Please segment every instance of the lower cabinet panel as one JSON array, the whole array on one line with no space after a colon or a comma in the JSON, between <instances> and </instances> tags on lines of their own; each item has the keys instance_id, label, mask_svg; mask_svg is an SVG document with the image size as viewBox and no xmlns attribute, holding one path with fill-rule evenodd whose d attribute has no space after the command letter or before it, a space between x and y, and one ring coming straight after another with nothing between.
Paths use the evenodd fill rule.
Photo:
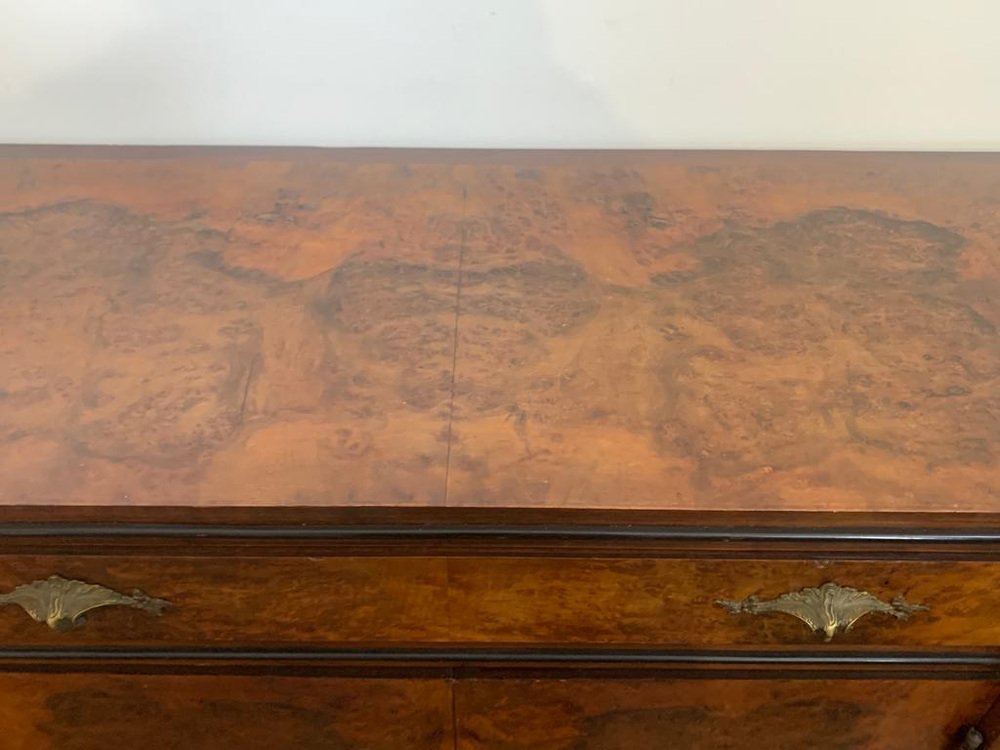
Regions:
<instances>
[{"instance_id":1,"label":"lower cabinet panel","mask_svg":"<svg viewBox=\"0 0 1000 750\"><path fill-rule=\"evenodd\" d=\"M3 750L234 750L639 750L799 750L952 750L962 727L982 718L1000 690L998 683L985 681L738 679L465 679L454 684L455 723L452 719L452 684L440 679L377 679L336 677L0 674L0 721Z\"/></svg>"},{"instance_id":2,"label":"lower cabinet panel","mask_svg":"<svg viewBox=\"0 0 1000 750\"><path fill-rule=\"evenodd\" d=\"M7 750L289 750L442 750L453 748L450 685L442 680L384 680L247 676L134 676L75 674L0 675L0 746Z\"/></svg>"},{"instance_id":3,"label":"lower cabinet panel","mask_svg":"<svg viewBox=\"0 0 1000 750\"><path fill-rule=\"evenodd\" d=\"M784 750L942 750L952 747L964 724L975 722L987 711L999 688L996 683L977 681L936 682L915 680L496 680L486 679L458 683L456 697L458 748L465 750L758 750L769 747Z\"/></svg>"}]
</instances>

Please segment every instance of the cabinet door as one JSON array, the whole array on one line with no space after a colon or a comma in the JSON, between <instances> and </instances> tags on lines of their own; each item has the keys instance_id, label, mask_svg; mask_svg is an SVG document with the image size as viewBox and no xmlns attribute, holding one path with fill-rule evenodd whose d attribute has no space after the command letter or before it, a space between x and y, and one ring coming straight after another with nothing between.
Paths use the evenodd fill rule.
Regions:
<instances>
[{"instance_id":1,"label":"cabinet door","mask_svg":"<svg viewBox=\"0 0 1000 750\"><path fill-rule=\"evenodd\" d=\"M986 681L765 679L644 680L640 679L505 680L483 679L458 683L456 699L459 750L703 750L759 750L763 748L825 750L944 750L951 747L965 725L973 723L983 715L998 692L997 684Z\"/></svg>"},{"instance_id":2,"label":"cabinet door","mask_svg":"<svg viewBox=\"0 0 1000 750\"><path fill-rule=\"evenodd\" d=\"M413 680L247 676L106 675L100 674L0 674L0 724L3 728L2 747L6 750L229 750L451 750L453 746L450 689L445 681Z\"/></svg>"}]
</instances>

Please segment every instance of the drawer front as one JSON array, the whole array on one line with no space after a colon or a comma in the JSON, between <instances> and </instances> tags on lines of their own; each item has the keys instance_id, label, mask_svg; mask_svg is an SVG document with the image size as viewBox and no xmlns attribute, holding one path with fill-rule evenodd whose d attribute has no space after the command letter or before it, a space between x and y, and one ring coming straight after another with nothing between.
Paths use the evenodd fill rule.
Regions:
<instances>
[{"instance_id":1,"label":"drawer front","mask_svg":"<svg viewBox=\"0 0 1000 750\"><path fill-rule=\"evenodd\" d=\"M298 750L448 750L453 749L450 686L441 680L388 680L254 676L193 676L84 674L36 675L4 674L0 676L0 719L3 725L3 747L9 750L95 750L99 748L155 748L159 750L217 750L230 747L245 750L272 750L289 747Z\"/></svg>"},{"instance_id":2,"label":"drawer front","mask_svg":"<svg viewBox=\"0 0 1000 750\"><path fill-rule=\"evenodd\" d=\"M497 558L488 560L450 560L449 595L454 636L459 639L528 642L722 648L731 647L822 646L828 634L815 630L793 614L772 611L731 613L730 609L754 596L764 605L787 594L801 595L809 613L815 613L816 597L802 591L834 583L844 589L832 602L844 624L867 606L873 611L833 634L831 646L956 647L1000 648L1000 564L977 562L738 560ZM872 603L857 602L851 590L871 593ZM878 607L891 609L899 615L878 611Z\"/></svg>"},{"instance_id":3,"label":"drawer front","mask_svg":"<svg viewBox=\"0 0 1000 750\"><path fill-rule=\"evenodd\" d=\"M62 632L35 621L17 602L0 608L0 637L9 645L49 645L212 646L283 647L365 642L376 643L448 641L449 634L444 615L447 572L444 560L431 558L330 557L326 558L254 557L240 558L188 557L139 558L90 556L66 558L39 556L0 559L0 594L32 581L44 588L52 574L68 581L99 585L113 594L130 594L135 590L166 603L158 612L134 606L111 604L86 612L76 626ZM85 590L74 598L89 602L90 594Z\"/></svg>"},{"instance_id":4,"label":"drawer front","mask_svg":"<svg viewBox=\"0 0 1000 750\"><path fill-rule=\"evenodd\" d=\"M887 680L712 680L473 680L457 683L455 708L459 750L635 750L639 748L758 750L765 748L825 750L948 750L957 747L963 728L976 722L988 709L999 688L994 683Z\"/></svg>"},{"instance_id":5,"label":"drawer front","mask_svg":"<svg viewBox=\"0 0 1000 750\"><path fill-rule=\"evenodd\" d=\"M475 644L484 645L688 647L695 648L818 646L830 634L836 647L1000 648L1000 563L977 562L619 559L532 557L193 557L19 556L0 558L0 639L9 646L72 645L305 647ZM850 629L825 634L807 624L808 614L824 608L833 610ZM786 593L800 597L801 611L767 611ZM819 601L801 591L835 583L830 601ZM741 612L731 612L717 600L744 601ZM158 603L132 594L137 589ZM872 594L859 602L860 591ZM756 608L747 597L758 596Z\"/></svg>"}]
</instances>

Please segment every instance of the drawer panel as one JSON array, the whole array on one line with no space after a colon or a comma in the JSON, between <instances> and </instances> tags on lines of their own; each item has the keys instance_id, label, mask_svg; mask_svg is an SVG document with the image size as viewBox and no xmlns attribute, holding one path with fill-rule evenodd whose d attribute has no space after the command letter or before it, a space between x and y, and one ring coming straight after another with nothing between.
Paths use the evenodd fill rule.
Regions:
<instances>
[{"instance_id":1,"label":"drawer panel","mask_svg":"<svg viewBox=\"0 0 1000 750\"><path fill-rule=\"evenodd\" d=\"M9 645L49 645L212 646L285 647L364 642L379 643L445 641L450 637L444 615L447 574L445 560L432 558L374 557L243 557L239 558L189 557L136 558L95 556L61 557L36 556L0 559L0 592L56 574L64 578L98 585L126 594L136 589L169 603L160 616L127 606L108 606L85 613L86 622L67 632L57 632L31 619L19 605L0 607L0 638Z\"/></svg>"},{"instance_id":2,"label":"drawer panel","mask_svg":"<svg viewBox=\"0 0 1000 750\"><path fill-rule=\"evenodd\" d=\"M12 750L96 750L100 748L155 748L159 750L218 750L225 747L246 750L273 750L283 748L302 750L449 750L453 749L450 688L444 681L250 676L195 676L70 674L52 675L4 674L0 676L0 719L4 732L3 747Z\"/></svg>"},{"instance_id":3,"label":"drawer panel","mask_svg":"<svg viewBox=\"0 0 1000 750\"><path fill-rule=\"evenodd\" d=\"M739 600L755 594L764 600L830 582L867 591L885 603L903 595L908 602L929 607L904 620L878 612L859 618L850 631L836 633L833 647L1000 648L1000 564L988 562L618 559L550 557L202 557L0 556L0 594L55 574L127 594L136 589L170 603L160 616L131 606L107 606L85 613L86 623L61 633L31 619L17 603L0 607L0 637L8 646L107 645L195 647L312 647L367 644L371 646L460 644L609 647L613 646L698 648L822 646L823 636L789 613L732 614L716 604L717 599Z\"/></svg>"},{"instance_id":4,"label":"drawer panel","mask_svg":"<svg viewBox=\"0 0 1000 750\"><path fill-rule=\"evenodd\" d=\"M449 600L454 638L522 642L703 647L821 645L825 637L788 614L732 614L715 603L719 600L739 600L755 595L765 600L831 582L869 592L886 603L901 595L907 602L928 606L904 621L883 613L864 616L849 631L835 634L833 646L964 647L1000 648L1000 564L979 562L619 559L499 558L449 561Z\"/></svg>"},{"instance_id":5,"label":"drawer panel","mask_svg":"<svg viewBox=\"0 0 1000 750\"><path fill-rule=\"evenodd\" d=\"M988 709L999 688L994 683L887 680L710 680L472 680L456 684L457 747L461 750L630 750L642 748L753 750L807 748L811 750L950 750L964 727L977 721Z\"/></svg>"}]
</instances>

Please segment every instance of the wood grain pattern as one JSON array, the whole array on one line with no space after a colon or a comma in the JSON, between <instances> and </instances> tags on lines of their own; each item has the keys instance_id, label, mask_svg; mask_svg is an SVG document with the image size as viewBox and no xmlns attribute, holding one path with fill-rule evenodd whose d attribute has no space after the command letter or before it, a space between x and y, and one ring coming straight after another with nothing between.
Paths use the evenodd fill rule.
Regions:
<instances>
[{"instance_id":1,"label":"wood grain pattern","mask_svg":"<svg viewBox=\"0 0 1000 750\"><path fill-rule=\"evenodd\" d=\"M996 509L1000 477L996 448L1000 434L1000 255L1000 164L994 156L977 159L909 156L711 154L653 156L647 161L599 157L532 168L501 164L480 165L471 175L458 345L455 417L449 495L453 504L673 507Z\"/></svg>"},{"instance_id":2,"label":"wood grain pattern","mask_svg":"<svg viewBox=\"0 0 1000 750\"><path fill-rule=\"evenodd\" d=\"M29 618L18 606L0 607L0 640L12 647L59 647L110 646L172 648L326 648L489 647L726 649L730 648L977 649L993 653L1000 642L1000 565L992 562L967 562L580 558L468 556L250 557L234 557L10 556L0 558L0 592L56 574L128 593L137 588L172 604L159 618L127 608L111 607L89 613L86 624L68 633L57 633ZM715 605L716 599L771 598L829 581L865 590L888 602L898 595L931 608L905 621L875 614L861 619L850 632L838 634L832 647L792 616L736 616Z\"/></svg>"},{"instance_id":3,"label":"wood grain pattern","mask_svg":"<svg viewBox=\"0 0 1000 750\"><path fill-rule=\"evenodd\" d=\"M742 599L753 594L767 599L830 581L868 591L888 602L900 594L910 602L931 607L905 621L877 615L861 618L850 632L838 634L833 646L950 648L972 646L993 650L1000 641L1000 566L988 563L936 563L869 561L531 559L449 559L449 600L455 638L496 642L652 646L723 649L733 646L824 646L822 638L792 616L734 616L714 604L717 599Z\"/></svg>"},{"instance_id":4,"label":"wood grain pattern","mask_svg":"<svg viewBox=\"0 0 1000 750\"><path fill-rule=\"evenodd\" d=\"M0 160L0 315L5 333L0 349L0 498L5 503L186 504L436 504L443 500L459 230L459 190L447 167L249 159L233 161L205 160Z\"/></svg>"},{"instance_id":5,"label":"wood grain pattern","mask_svg":"<svg viewBox=\"0 0 1000 750\"><path fill-rule=\"evenodd\" d=\"M7 644L25 646L76 646L111 645L208 648L215 647L259 647L279 648L371 644L387 646L417 642L447 642L450 627L443 613L447 593L445 561L431 558L314 558L270 557L136 559L128 557L82 557L70 559L38 556L0 559L0 590L8 591L18 584L46 578L54 570L66 577L103 585L126 593L138 588L171 604L161 617L152 617L142 612L112 607L89 613L86 624L68 633L56 633L30 619L18 606L0 607L0 633Z\"/></svg>"},{"instance_id":6,"label":"wood grain pattern","mask_svg":"<svg viewBox=\"0 0 1000 750\"><path fill-rule=\"evenodd\" d=\"M152 747L162 750L215 750L231 747L259 750L282 748L312 750L452 750L450 688L444 681L267 677L197 676L25 675L0 674L0 719L4 728L4 747L10 750L95 750L116 747L129 748Z\"/></svg>"},{"instance_id":7,"label":"wood grain pattern","mask_svg":"<svg viewBox=\"0 0 1000 750\"><path fill-rule=\"evenodd\" d=\"M708 680L704 681L476 680L457 684L456 699L460 750L631 750L641 748L752 750L768 747L825 750L949 750L963 725L976 720L989 706L998 689L990 682L868 681L765 680L761 681Z\"/></svg>"},{"instance_id":8,"label":"wood grain pattern","mask_svg":"<svg viewBox=\"0 0 1000 750\"><path fill-rule=\"evenodd\" d=\"M43 149L5 148L0 159L0 501L9 504L184 505L439 505L689 509L979 511L998 510L1000 422L1000 157L993 155L702 153L399 152Z\"/></svg>"}]
</instances>

